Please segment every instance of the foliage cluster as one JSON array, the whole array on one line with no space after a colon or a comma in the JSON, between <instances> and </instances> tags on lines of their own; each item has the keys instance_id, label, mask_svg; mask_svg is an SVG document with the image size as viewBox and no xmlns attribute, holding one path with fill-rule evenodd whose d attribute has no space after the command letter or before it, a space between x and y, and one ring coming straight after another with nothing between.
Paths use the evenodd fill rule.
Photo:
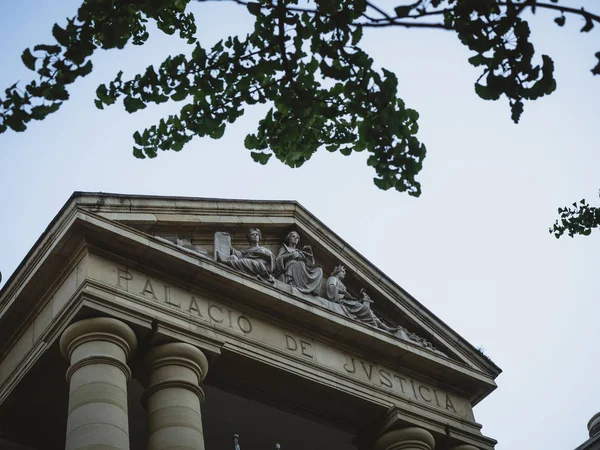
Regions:
<instances>
[{"instance_id":1,"label":"foliage cluster","mask_svg":"<svg viewBox=\"0 0 600 450\"><path fill-rule=\"evenodd\" d=\"M190 11L191 0L84 0L76 14L63 25L55 24L51 31L56 41L24 50L22 62L38 76L25 86L11 85L0 99L0 131L24 131L31 120L41 120L57 110L69 97L68 86L93 71L92 54L101 49L120 49L129 43L142 46L149 38L148 23L153 21L159 30L170 35L176 33L191 46L189 54L174 55L128 80L121 71L112 81L97 87L95 105L101 109L120 100L130 114L150 105L171 101L183 103L180 111L133 135L133 153L137 158L156 157L159 150L180 150L195 136L222 137L228 124L236 121L247 107L258 103L271 105L255 132L247 135L244 142L254 160L264 165L273 156L291 167L299 167L321 148L349 155L354 152L368 151L367 163L375 169L374 183L381 189L394 189L419 197L422 188L416 179L426 154L425 145L417 138L419 114L399 97L397 77L390 71L376 68L373 59L360 47L363 31L368 28L395 27L445 30L454 34L473 53L468 62L482 71L474 86L478 96L486 100L508 99L513 121L518 123L526 101L540 98L555 91L554 64L548 55L536 57L525 12L556 11L555 24L564 27L567 15L582 19L581 33L589 33L600 21L600 16L581 8L559 5L557 0L416 0L387 9L369 0L230 0L247 9L254 22L254 30L246 36L228 36L209 49L198 41L194 17ZM600 51L592 71L600 75Z\"/></svg>"}]
</instances>

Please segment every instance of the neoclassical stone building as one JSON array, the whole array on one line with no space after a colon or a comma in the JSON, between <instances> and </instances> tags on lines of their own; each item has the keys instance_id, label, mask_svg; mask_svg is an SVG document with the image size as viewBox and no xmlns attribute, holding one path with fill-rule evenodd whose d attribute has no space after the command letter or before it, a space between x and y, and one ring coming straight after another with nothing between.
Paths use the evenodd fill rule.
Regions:
<instances>
[{"instance_id":1,"label":"neoclassical stone building","mask_svg":"<svg viewBox=\"0 0 600 450\"><path fill-rule=\"evenodd\" d=\"M497 441L483 435L472 408L494 390L500 369L296 202L227 200L75 193L67 202L0 292L0 449L152 449L250 449L315 450L492 450Z\"/></svg>"}]
</instances>

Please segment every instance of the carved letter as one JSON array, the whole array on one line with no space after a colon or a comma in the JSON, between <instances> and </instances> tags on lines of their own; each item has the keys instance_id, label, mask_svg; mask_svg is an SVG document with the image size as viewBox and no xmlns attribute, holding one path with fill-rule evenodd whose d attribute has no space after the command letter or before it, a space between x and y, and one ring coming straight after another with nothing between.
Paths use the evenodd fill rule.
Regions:
<instances>
[{"instance_id":1,"label":"carved letter","mask_svg":"<svg viewBox=\"0 0 600 450\"><path fill-rule=\"evenodd\" d=\"M355 371L356 371L354 358L350 358L351 360L352 365L352 369L350 369L347 365L347 363L344 364L344 369L349 373L355 373Z\"/></svg>"},{"instance_id":2,"label":"carved letter","mask_svg":"<svg viewBox=\"0 0 600 450\"><path fill-rule=\"evenodd\" d=\"M398 379L400 383L400 387L403 394L405 394L404 386L403 385L402 381L408 381L405 378L401 377L398 375L394 373L393 376L394 377Z\"/></svg>"},{"instance_id":3,"label":"carved letter","mask_svg":"<svg viewBox=\"0 0 600 450\"><path fill-rule=\"evenodd\" d=\"M311 358L314 356L307 351L312 347L311 343L301 340L300 339L301 352L302 354Z\"/></svg>"},{"instance_id":4,"label":"carved letter","mask_svg":"<svg viewBox=\"0 0 600 450\"><path fill-rule=\"evenodd\" d=\"M240 316L237 320L238 327L239 327L241 331L247 334L251 333L252 329L252 326L250 320L244 316Z\"/></svg>"},{"instance_id":5,"label":"carved letter","mask_svg":"<svg viewBox=\"0 0 600 450\"><path fill-rule=\"evenodd\" d=\"M430 389L428 387L421 385L420 385L418 389L421 397L425 402L430 403L432 400L431 396L429 399L424 396L423 391L424 390L425 390L430 393L431 393Z\"/></svg>"},{"instance_id":6,"label":"carved letter","mask_svg":"<svg viewBox=\"0 0 600 450\"><path fill-rule=\"evenodd\" d=\"M415 388L414 382L415 381L411 380L410 381L412 388L415 399L418 399L417 394Z\"/></svg>"},{"instance_id":7,"label":"carved letter","mask_svg":"<svg viewBox=\"0 0 600 450\"><path fill-rule=\"evenodd\" d=\"M117 268L118 278L117 283L117 287L125 290L128 291L128 281L132 280L133 278L132 274L130 272L129 273L127 268L123 269L119 268ZM124 285L120 282L124 279Z\"/></svg>"},{"instance_id":8,"label":"carved letter","mask_svg":"<svg viewBox=\"0 0 600 450\"><path fill-rule=\"evenodd\" d=\"M165 302L168 304L176 307L180 309L181 305L178 301L177 303L172 301L171 298L170 292L170 288L168 285L164 285L165 297Z\"/></svg>"},{"instance_id":9,"label":"carved letter","mask_svg":"<svg viewBox=\"0 0 600 450\"><path fill-rule=\"evenodd\" d=\"M199 309L197 302L194 296L192 296L190 302L189 309L188 307L188 312L190 312L195 311L198 316L204 319L204 318L202 314Z\"/></svg>"},{"instance_id":10,"label":"carved letter","mask_svg":"<svg viewBox=\"0 0 600 450\"><path fill-rule=\"evenodd\" d=\"M151 283L150 279L147 279L147 280L143 289L141 292L142 295L146 296L147 293L151 294L155 301L156 300L157 300L154 290Z\"/></svg>"},{"instance_id":11,"label":"carved letter","mask_svg":"<svg viewBox=\"0 0 600 450\"><path fill-rule=\"evenodd\" d=\"M292 351L296 351L297 349L297 343L294 338L286 334L285 333L286 347L287 349Z\"/></svg>"},{"instance_id":12,"label":"carved letter","mask_svg":"<svg viewBox=\"0 0 600 450\"><path fill-rule=\"evenodd\" d=\"M436 402L438 407L441 406L439 402L439 400L437 394L437 392L434 388L433 390Z\"/></svg>"},{"instance_id":13,"label":"carved letter","mask_svg":"<svg viewBox=\"0 0 600 450\"><path fill-rule=\"evenodd\" d=\"M217 323L221 323L225 320L223 318L219 319L215 318L212 313L213 308L219 310L222 315L223 313L223 311L219 306L215 305L210 305L208 308L208 314L211 319L215 322Z\"/></svg>"},{"instance_id":14,"label":"carved letter","mask_svg":"<svg viewBox=\"0 0 600 450\"><path fill-rule=\"evenodd\" d=\"M388 372L382 369L379 370L380 377L380 381L381 385L391 388L393 387L390 377L392 376Z\"/></svg>"},{"instance_id":15,"label":"carved letter","mask_svg":"<svg viewBox=\"0 0 600 450\"><path fill-rule=\"evenodd\" d=\"M228 318L229 324L228 326L231 328L233 328L232 321L232 312L231 310L227 310L228 314Z\"/></svg>"},{"instance_id":16,"label":"carved letter","mask_svg":"<svg viewBox=\"0 0 600 450\"><path fill-rule=\"evenodd\" d=\"M451 401L449 396L446 393L446 409L452 409L452 410L456 415L456 411Z\"/></svg>"},{"instance_id":17,"label":"carved letter","mask_svg":"<svg viewBox=\"0 0 600 450\"><path fill-rule=\"evenodd\" d=\"M363 369L369 380L370 381L372 376L373 366L369 364L369 369L368 373L364 362L361 361L361 366L362 364Z\"/></svg>"}]
</instances>

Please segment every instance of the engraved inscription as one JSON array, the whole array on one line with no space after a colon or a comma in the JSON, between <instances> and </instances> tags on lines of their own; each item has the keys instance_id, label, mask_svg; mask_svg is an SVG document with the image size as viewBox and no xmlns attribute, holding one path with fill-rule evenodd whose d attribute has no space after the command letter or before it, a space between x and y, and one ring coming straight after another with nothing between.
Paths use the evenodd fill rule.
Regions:
<instances>
[{"instance_id":1,"label":"engraved inscription","mask_svg":"<svg viewBox=\"0 0 600 450\"><path fill-rule=\"evenodd\" d=\"M230 332L231 339L235 335L266 346L278 349L319 368L332 370L360 382L385 389L397 396L439 409L446 412L473 420L471 405L467 400L388 368L346 353L331 345L283 328L271 322L249 316L229 306L216 302L173 285L170 285L132 269L122 267L112 269L112 281L107 280L114 286L149 302L162 304L169 307L172 311L187 315L191 320L209 325L225 332ZM225 333L222 338L225 340L230 339Z\"/></svg>"},{"instance_id":2,"label":"engraved inscription","mask_svg":"<svg viewBox=\"0 0 600 450\"><path fill-rule=\"evenodd\" d=\"M306 340L300 338L296 338L286 333L284 333L286 349L292 352L298 353L306 357L313 359L315 354L314 347L312 343Z\"/></svg>"},{"instance_id":3,"label":"engraved inscription","mask_svg":"<svg viewBox=\"0 0 600 450\"><path fill-rule=\"evenodd\" d=\"M116 268L117 277L116 284L117 288L140 295L152 301L162 303L188 314L193 317L220 327L228 328L243 335L250 335L253 330L253 324L250 318L235 310L213 302L209 303L206 299L197 297L179 289L146 276L134 276L135 272L127 268Z\"/></svg>"},{"instance_id":4,"label":"engraved inscription","mask_svg":"<svg viewBox=\"0 0 600 450\"><path fill-rule=\"evenodd\" d=\"M347 374L358 375L365 377L368 381L373 382L393 390L417 401L433 405L452 413L457 414L456 410L449 394L442 392L438 393L436 389L419 382L386 369L380 368L376 370L373 364L357 359L353 357L347 356L343 368ZM444 402L441 405L438 395L441 395Z\"/></svg>"},{"instance_id":5,"label":"engraved inscription","mask_svg":"<svg viewBox=\"0 0 600 450\"><path fill-rule=\"evenodd\" d=\"M133 279L133 275L126 269L117 268L117 287L121 289L128 290L128 282Z\"/></svg>"}]
</instances>

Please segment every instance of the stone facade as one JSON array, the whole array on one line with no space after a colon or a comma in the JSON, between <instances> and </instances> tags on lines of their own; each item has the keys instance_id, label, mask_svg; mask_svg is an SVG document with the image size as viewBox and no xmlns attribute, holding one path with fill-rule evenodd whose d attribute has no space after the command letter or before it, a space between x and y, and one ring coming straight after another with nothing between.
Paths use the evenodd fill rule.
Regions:
<instances>
[{"instance_id":1,"label":"stone facade","mask_svg":"<svg viewBox=\"0 0 600 450\"><path fill-rule=\"evenodd\" d=\"M16 448L59 449L164 449L273 448L277 442L284 449L365 449L492 450L497 441L483 435L472 408L495 389L500 369L297 203L291 202L246 201L76 193L72 196L0 292L0 334L3 342L0 364L0 422L6 426L0 438Z\"/></svg>"}]
</instances>

